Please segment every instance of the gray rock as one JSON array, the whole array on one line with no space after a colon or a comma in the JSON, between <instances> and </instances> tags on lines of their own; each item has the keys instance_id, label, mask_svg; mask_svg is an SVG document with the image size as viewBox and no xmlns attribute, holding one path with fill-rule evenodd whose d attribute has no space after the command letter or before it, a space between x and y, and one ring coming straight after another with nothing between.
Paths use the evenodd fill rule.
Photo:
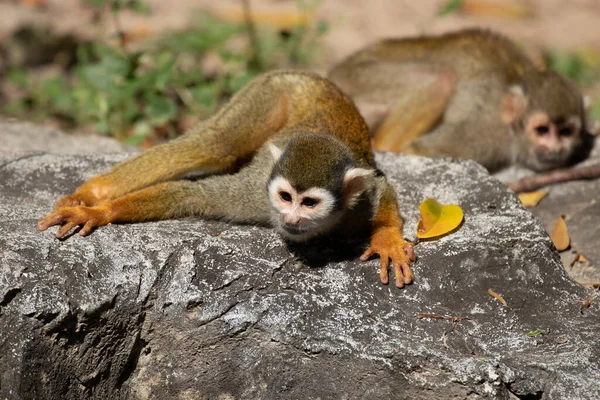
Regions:
<instances>
[{"instance_id":1,"label":"gray rock","mask_svg":"<svg viewBox=\"0 0 600 400\"><path fill-rule=\"evenodd\" d=\"M598 197L600 190L600 179L591 180L573 181L552 185L544 189L550 190L548 194L531 212L539 218L546 227L548 232L551 232L559 216L564 215L571 240L571 248L561 254L563 264L572 278L583 285L592 286L600 285L600 247L597 240L600 236L600 203ZM504 182L514 181L533 174L533 172L517 166L513 166L494 175ZM600 163L600 140L596 140L592 153L589 158L576 168ZM586 258L586 262L576 262L575 258L579 253Z\"/></svg>"},{"instance_id":2,"label":"gray rock","mask_svg":"<svg viewBox=\"0 0 600 400\"><path fill-rule=\"evenodd\" d=\"M596 304L580 314L580 300L592 292L569 280L543 226L531 213L522 208L515 195L477 164L386 154L377 155L381 166L396 186L405 220L405 236L414 240L419 203L427 197L462 205L466 221L456 233L416 245L415 283L403 290L379 284L376 259L363 264L355 259L330 262L321 267L310 267L297 261L280 238L268 228L192 219L102 227L86 238L75 235L63 241L55 239L52 231L36 232L36 220L49 211L56 198L70 192L85 179L122 159L124 155L62 156L41 154L24 156L6 155L0 158L0 326L0 399L163 399L174 398L271 399L352 398L375 399L475 399L482 398L575 399L600 399L600 346L596 336L600 328L600 312ZM469 318L455 321L418 317L418 313L433 313ZM510 308L506 308L488 294L488 288L502 295ZM544 335L529 338L525 333L542 328Z\"/></svg>"},{"instance_id":3,"label":"gray rock","mask_svg":"<svg viewBox=\"0 0 600 400\"><path fill-rule=\"evenodd\" d=\"M135 151L134 147L123 144L112 138L96 135L72 133L68 134L52 128L14 120L4 120L0 119L0 152L13 153L30 153L43 152L63 154L100 153L110 153L131 151Z\"/></svg>"}]
</instances>

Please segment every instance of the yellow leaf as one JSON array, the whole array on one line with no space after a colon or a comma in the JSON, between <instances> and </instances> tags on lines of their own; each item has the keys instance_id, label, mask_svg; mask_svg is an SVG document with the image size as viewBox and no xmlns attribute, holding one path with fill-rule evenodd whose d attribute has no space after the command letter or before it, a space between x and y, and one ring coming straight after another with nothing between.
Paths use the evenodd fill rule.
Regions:
<instances>
[{"instance_id":1,"label":"yellow leaf","mask_svg":"<svg viewBox=\"0 0 600 400\"><path fill-rule=\"evenodd\" d=\"M536 192L518 193L518 197L524 207L535 207L549 192L548 188L547 190L535 191Z\"/></svg>"},{"instance_id":2,"label":"yellow leaf","mask_svg":"<svg viewBox=\"0 0 600 400\"><path fill-rule=\"evenodd\" d=\"M429 198L422 202L419 207L421 215L421 219L418 223L417 230L417 236L422 239L437 237L449 233L459 226L463 219L463 212L459 205L443 205L433 198Z\"/></svg>"},{"instance_id":3,"label":"yellow leaf","mask_svg":"<svg viewBox=\"0 0 600 400\"><path fill-rule=\"evenodd\" d=\"M557 221L553 230L550 236L555 246L558 251L564 251L569 247L570 243L570 239L565 221L564 220L563 216L560 216Z\"/></svg>"}]
</instances>

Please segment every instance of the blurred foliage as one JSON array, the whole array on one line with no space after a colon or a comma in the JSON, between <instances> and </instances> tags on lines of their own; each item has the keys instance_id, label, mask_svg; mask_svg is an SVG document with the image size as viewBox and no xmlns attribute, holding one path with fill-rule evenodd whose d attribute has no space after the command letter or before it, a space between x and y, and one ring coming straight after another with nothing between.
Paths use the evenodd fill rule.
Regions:
<instances>
[{"instance_id":1,"label":"blurred foliage","mask_svg":"<svg viewBox=\"0 0 600 400\"><path fill-rule=\"evenodd\" d=\"M440 16L444 16L452 14L459 11L461 8L463 4L463 0L448 0L447 2L443 4L441 8L438 11L437 15Z\"/></svg>"},{"instance_id":2,"label":"blurred foliage","mask_svg":"<svg viewBox=\"0 0 600 400\"><path fill-rule=\"evenodd\" d=\"M600 67L600 55L581 51L551 51L544 54L545 61L549 68L571 79L580 85L588 85L596 81L600 76L599 65Z\"/></svg>"},{"instance_id":3,"label":"blurred foliage","mask_svg":"<svg viewBox=\"0 0 600 400\"><path fill-rule=\"evenodd\" d=\"M593 86L600 78L600 52L589 50L578 50L574 51L547 51L544 55L544 59L547 66L551 69L569 78L583 88ZM591 98L591 104L588 113L588 117L592 120L600 120L600 97L592 95Z\"/></svg>"},{"instance_id":4,"label":"blurred foliage","mask_svg":"<svg viewBox=\"0 0 600 400\"><path fill-rule=\"evenodd\" d=\"M313 58L318 50L318 40L327 29L327 25L300 26L281 31L258 28L260 64L258 68L249 65L250 46L247 41L247 25L224 22L206 15L199 18L197 25L184 31L165 34L131 50L126 35L119 26L118 15L124 9L144 12L148 11L142 2L129 0L81 0L100 12L111 15L119 32L117 40L104 43L81 44L77 49L77 61L72 68L49 78L36 79L34 73L22 68L7 72L7 80L16 94L3 106L6 113L39 119L50 118L60 121L65 127L90 126L98 132L113 136L132 144L139 144L147 139L151 142L175 136L195 121L206 117L256 75L271 68L304 66Z\"/></svg>"}]
</instances>

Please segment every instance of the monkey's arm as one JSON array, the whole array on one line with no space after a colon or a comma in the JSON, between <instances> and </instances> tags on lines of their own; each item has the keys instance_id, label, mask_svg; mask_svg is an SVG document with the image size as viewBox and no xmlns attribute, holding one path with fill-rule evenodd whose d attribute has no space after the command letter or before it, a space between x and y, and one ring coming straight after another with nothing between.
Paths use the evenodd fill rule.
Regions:
<instances>
[{"instance_id":1,"label":"monkey's arm","mask_svg":"<svg viewBox=\"0 0 600 400\"><path fill-rule=\"evenodd\" d=\"M386 285L389 281L388 274L388 269L390 258L395 272L395 280L397 288L402 288L406 284L412 283L414 278L409 262L415 260L414 252L411 244L404 240L402 233L403 222L398 210L396 198L394 190L383 176L378 185L380 198L377 210L374 218L370 246L361 256L361 261L365 261L375 254L378 254L380 258L380 278L382 283Z\"/></svg>"},{"instance_id":2,"label":"monkey's arm","mask_svg":"<svg viewBox=\"0 0 600 400\"><path fill-rule=\"evenodd\" d=\"M215 173L222 172L231 168L240 160L252 155L267 139L290 123L290 112L295 108L288 106L298 102L301 95L290 90L295 84L292 73L279 72L261 76L243 89L213 117L195 126L184 135L172 141L150 149L137 156L116 165L109 171L93 178L83 184L71 195L59 200L56 207L83 205L91 206L158 183L177 179L190 172ZM308 91L314 97L320 94Z\"/></svg>"},{"instance_id":3,"label":"monkey's arm","mask_svg":"<svg viewBox=\"0 0 600 400\"><path fill-rule=\"evenodd\" d=\"M115 165L111 170L92 178L79 187L74 193L61 199L57 202L56 207L83 205L90 206L96 205L105 200L116 198L130 192L162 182L177 179L189 172L198 170L208 173L216 172L230 167L236 161L234 157L226 155L219 147L219 136L217 131L202 124L202 141L204 146L199 146L197 134L193 132L170 142L150 149L128 160Z\"/></svg>"},{"instance_id":4,"label":"monkey's arm","mask_svg":"<svg viewBox=\"0 0 600 400\"><path fill-rule=\"evenodd\" d=\"M436 156L444 156L468 158L478 162L488 169L493 170L503 166L511 162L510 146L499 146L497 142L506 140L506 126L492 123L488 124L484 121L476 121L476 123L458 123L454 124L448 123L442 125L430 133L406 145L403 150L404 153L431 157Z\"/></svg>"},{"instance_id":5,"label":"monkey's arm","mask_svg":"<svg viewBox=\"0 0 600 400\"><path fill-rule=\"evenodd\" d=\"M71 206L58 208L38 222L38 228L42 231L52 226L63 224L55 235L59 238L65 236L70 230L78 226L84 226L79 232L82 237L90 233L93 228L113 223L139 222L196 216L208 218L221 218L240 222L268 224L269 220L269 211L264 189L266 182L265 168L259 164L270 161L262 158L233 175L213 177L196 182L190 181L181 181L165 182L142 189L112 200L105 201L95 206ZM243 197L245 201L238 201Z\"/></svg>"}]
</instances>

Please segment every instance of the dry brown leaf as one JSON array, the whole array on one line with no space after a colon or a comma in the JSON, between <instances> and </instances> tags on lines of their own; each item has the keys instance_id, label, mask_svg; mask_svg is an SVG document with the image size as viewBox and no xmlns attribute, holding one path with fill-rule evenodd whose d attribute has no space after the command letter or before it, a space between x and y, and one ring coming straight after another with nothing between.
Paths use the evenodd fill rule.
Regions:
<instances>
[{"instance_id":1,"label":"dry brown leaf","mask_svg":"<svg viewBox=\"0 0 600 400\"><path fill-rule=\"evenodd\" d=\"M547 188L546 190L542 190L533 192L527 192L519 193L518 196L519 199L525 208L526 207L531 208L536 206L549 192Z\"/></svg>"},{"instance_id":2,"label":"dry brown leaf","mask_svg":"<svg viewBox=\"0 0 600 400\"><path fill-rule=\"evenodd\" d=\"M256 25L265 26L269 26L280 29L288 29L292 27L307 25L312 16L310 12L304 12L296 8L282 7L275 9L255 7L251 9L251 19ZM214 15L226 21L236 23L243 23L245 19L243 8L233 6L231 7L220 7L213 10Z\"/></svg>"},{"instance_id":3,"label":"dry brown leaf","mask_svg":"<svg viewBox=\"0 0 600 400\"><path fill-rule=\"evenodd\" d=\"M570 265L572 267L577 263L585 263L588 261L584 256L577 252L573 260Z\"/></svg>"},{"instance_id":4,"label":"dry brown leaf","mask_svg":"<svg viewBox=\"0 0 600 400\"><path fill-rule=\"evenodd\" d=\"M24 5L31 7L37 7L42 6L46 4L46 0L19 0L18 2Z\"/></svg>"},{"instance_id":5,"label":"dry brown leaf","mask_svg":"<svg viewBox=\"0 0 600 400\"><path fill-rule=\"evenodd\" d=\"M555 246L558 251L563 251L569 248L570 243L570 239L565 221L563 216L560 216L558 219L550 236Z\"/></svg>"},{"instance_id":6,"label":"dry brown leaf","mask_svg":"<svg viewBox=\"0 0 600 400\"><path fill-rule=\"evenodd\" d=\"M564 344L568 342L568 338L565 338L561 339L561 340L556 343L558 344Z\"/></svg>"},{"instance_id":7,"label":"dry brown leaf","mask_svg":"<svg viewBox=\"0 0 600 400\"><path fill-rule=\"evenodd\" d=\"M591 306L591 302L589 298L583 298L578 300L584 301L583 302L580 307L580 313L583 314L583 312Z\"/></svg>"},{"instance_id":8,"label":"dry brown leaf","mask_svg":"<svg viewBox=\"0 0 600 400\"><path fill-rule=\"evenodd\" d=\"M488 294L493 297L497 300L504 306L508 308L510 307L508 305L504 298L490 288L489 290L488 288Z\"/></svg>"},{"instance_id":9,"label":"dry brown leaf","mask_svg":"<svg viewBox=\"0 0 600 400\"><path fill-rule=\"evenodd\" d=\"M533 14L532 10L530 6L521 2L512 0L464 0L460 10L472 16L492 17L496 17L514 19L523 19L529 17Z\"/></svg>"}]
</instances>

